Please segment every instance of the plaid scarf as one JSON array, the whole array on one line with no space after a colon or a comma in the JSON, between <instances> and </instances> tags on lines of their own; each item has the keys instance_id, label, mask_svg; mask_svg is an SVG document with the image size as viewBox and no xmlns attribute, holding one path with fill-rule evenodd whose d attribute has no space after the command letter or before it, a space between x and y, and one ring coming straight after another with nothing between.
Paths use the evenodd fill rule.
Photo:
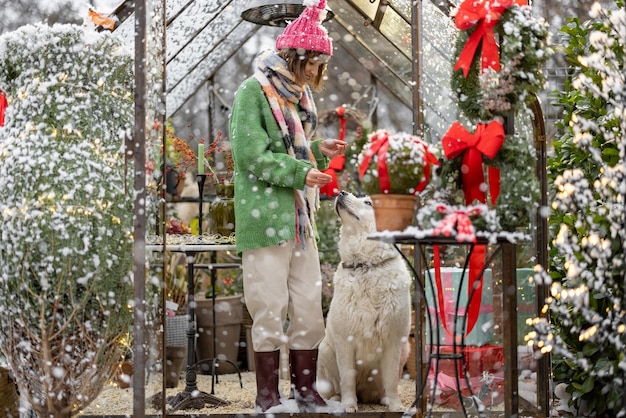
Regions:
<instances>
[{"instance_id":1,"label":"plaid scarf","mask_svg":"<svg viewBox=\"0 0 626 418\"><path fill-rule=\"evenodd\" d=\"M283 141L289 155L296 159L310 161L316 168L316 162L309 149L309 139L317 125L317 111L309 87L296 84L294 77L287 68L286 62L273 51L266 51L259 56L254 77L259 81L267 99L275 119L281 131ZM319 205L319 189L305 186L304 190L295 190L296 228L296 240L305 247L305 241L302 237L314 237L313 223L314 215Z\"/></svg>"}]
</instances>

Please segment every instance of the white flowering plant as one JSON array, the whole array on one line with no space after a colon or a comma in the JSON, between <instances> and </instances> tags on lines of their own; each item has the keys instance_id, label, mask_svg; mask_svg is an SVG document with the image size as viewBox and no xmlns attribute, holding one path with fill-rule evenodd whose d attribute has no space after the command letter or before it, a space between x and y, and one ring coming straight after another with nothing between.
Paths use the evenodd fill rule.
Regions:
<instances>
[{"instance_id":1,"label":"white flowering plant","mask_svg":"<svg viewBox=\"0 0 626 418\"><path fill-rule=\"evenodd\" d=\"M132 299L133 220L131 184L133 169L124 167L124 140L131 135L133 127L133 59L110 34L99 34L76 25L40 25L24 27L0 37L0 83L8 98L5 126L0 128L0 172L3 182L0 192L0 229L2 236L0 256L0 347L16 377L20 393L40 416L70 416L93 400L113 373L114 365L123 355L119 342L129 331L133 319L129 304Z\"/></svg>"}]
</instances>

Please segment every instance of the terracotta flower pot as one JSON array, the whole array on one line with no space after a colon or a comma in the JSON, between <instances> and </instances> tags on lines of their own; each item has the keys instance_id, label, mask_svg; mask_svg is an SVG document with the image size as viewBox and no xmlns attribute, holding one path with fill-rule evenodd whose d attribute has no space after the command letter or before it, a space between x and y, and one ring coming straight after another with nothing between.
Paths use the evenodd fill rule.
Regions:
<instances>
[{"instance_id":1,"label":"terracotta flower pot","mask_svg":"<svg viewBox=\"0 0 626 418\"><path fill-rule=\"evenodd\" d=\"M417 199L415 195L392 194L375 194L371 196L375 214L377 230L382 231L388 230L391 231L402 231L415 223L415 211L417 203Z\"/></svg>"}]
</instances>

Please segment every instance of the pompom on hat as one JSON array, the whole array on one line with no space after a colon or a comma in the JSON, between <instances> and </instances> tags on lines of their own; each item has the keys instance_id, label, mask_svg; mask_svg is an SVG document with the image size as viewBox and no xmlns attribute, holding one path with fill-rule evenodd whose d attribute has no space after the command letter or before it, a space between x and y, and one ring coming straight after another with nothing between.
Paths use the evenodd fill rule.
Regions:
<instances>
[{"instance_id":1,"label":"pompom on hat","mask_svg":"<svg viewBox=\"0 0 626 418\"><path fill-rule=\"evenodd\" d=\"M326 0L304 0L303 4L306 8L297 19L293 21L286 27L281 35L276 39L276 48L279 50L284 48L299 49L303 49L309 51L315 51L330 56L332 55L332 41L322 23L326 17Z\"/></svg>"}]
</instances>

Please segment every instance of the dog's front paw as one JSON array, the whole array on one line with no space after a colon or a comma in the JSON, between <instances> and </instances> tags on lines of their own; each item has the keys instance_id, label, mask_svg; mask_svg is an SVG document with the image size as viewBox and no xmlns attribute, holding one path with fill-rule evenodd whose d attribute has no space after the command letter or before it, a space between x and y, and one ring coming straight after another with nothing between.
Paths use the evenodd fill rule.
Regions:
<instances>
[{"instance_id":1,"label":"dog's front paw","mask_svg":"<svg viewBox=\"0 0 626 418\"><path fill-rule=\"evenodd\" d=\"M399 398L395 399L384 399L384 402L387 406L387 410L390 412L403 412L405 409L402 403Z\"/></svg>"},{"instance_id":2,"label":"dog's front paw","mask_svg":"<svg viewBox=\"0 0 626 418\"><path fill-rule=\"evenodd\" d=\"M358 412L358 407L356 402L342 402L342 405L344 409L344 412L349 413Z\"/></svg>"}]
</instances>

